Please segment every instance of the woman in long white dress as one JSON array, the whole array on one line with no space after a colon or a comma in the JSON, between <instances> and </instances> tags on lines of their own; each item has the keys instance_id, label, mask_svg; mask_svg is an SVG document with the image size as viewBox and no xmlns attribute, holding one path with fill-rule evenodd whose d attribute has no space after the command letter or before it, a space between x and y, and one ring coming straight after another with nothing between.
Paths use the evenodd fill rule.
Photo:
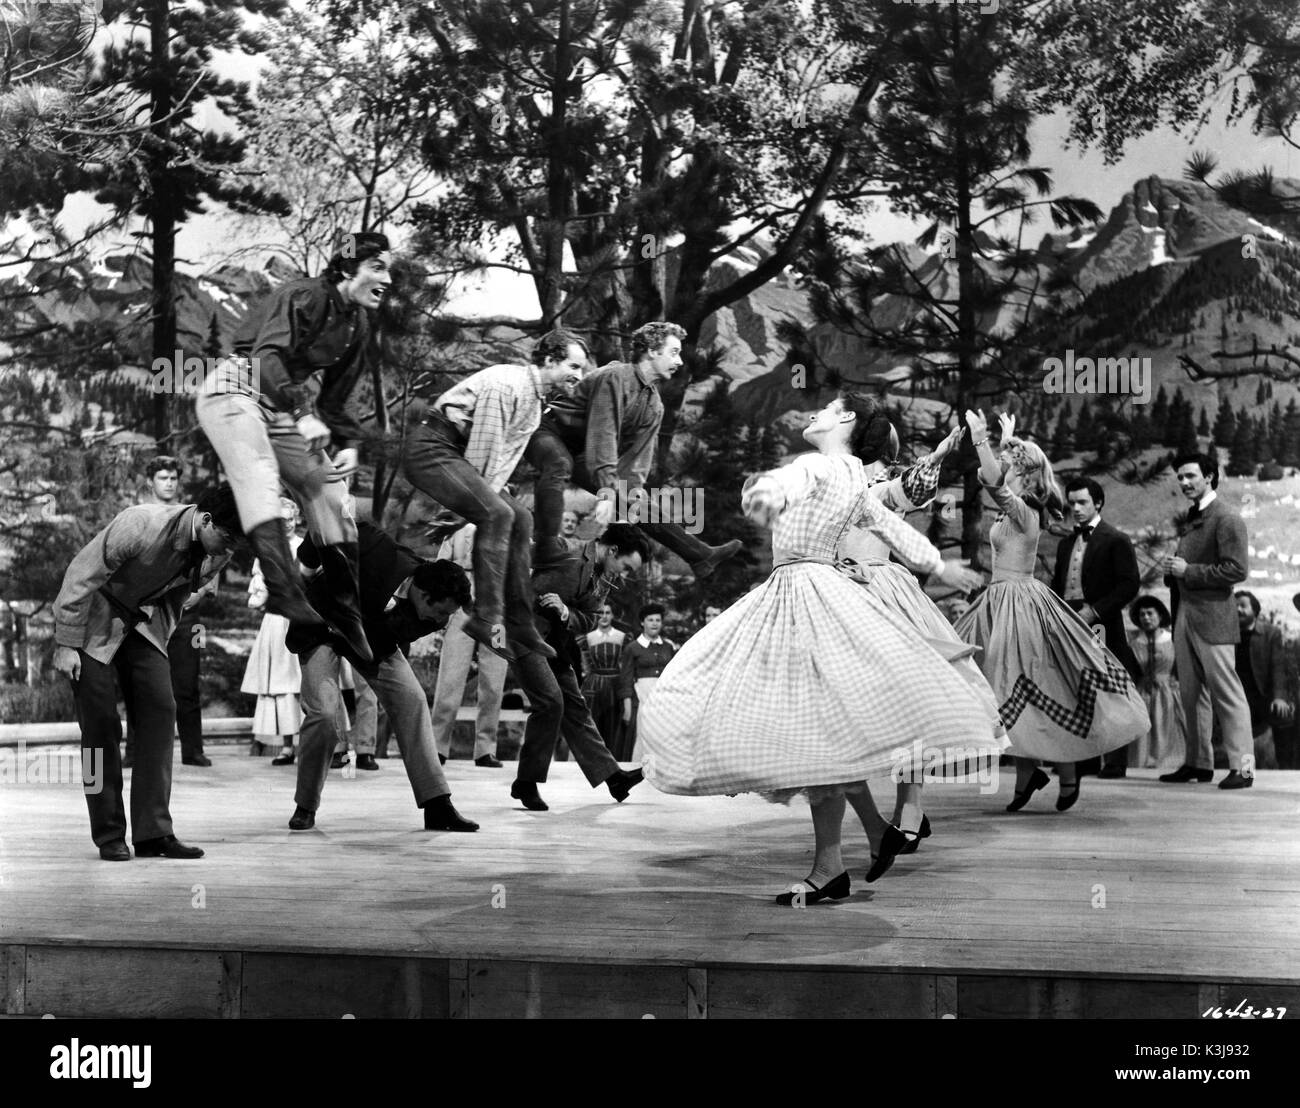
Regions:
<instances>
[{"instance_id":1,"label":"woman in long white dress","mask_svg":"<svg viewBox=\"0 0 1300 1108\"><path fill-rule=\"evenodd\" d=\"M1057 811L1069 810L1080 797L1076 763L1124 746L1147 731L1149 722L1145 705L1121 662L1095 638L1089 625L1046 585L1034 578L1040 532L1046 516L1063 508L1064 498L1045 455L1037 445L1016 437L1014 416L1000 415L1002 459L993 452L983 412L965 413L980 462L979 478L1001 510L989 534L993 554L991 583L953 628L963 641L980 648L980 666L997 697L1002 720L1010 736L1017 767L1015 794L1006 810L1019 811L1051 779L1038 767L1041 760L1056 762L1059 784Z\"/></svg>"},{"instance_id":2,"label":"woman in long white dress","mask_svg":"<svg viewBox=\"0 0 1300 1108\"><path fill-rule=\"evenodd\" d=\"M772 527L774 566L771 576L694 635L669 662L642 709L645 778L662 791L692 796L805 789L810 799L815 833L813 872L777 902L789 904L847 897L851 886L839 846L846 803L865 805L865 780L909 767L916 748L954 762L999 752L996 714L952 664L971 650L949 642L931 642L834 567L844 532L859 524L875 528L900 554L957 587L970 587L972 575L956 563L946 563L924 537L890 513L869 493L865 467L853 451L882 415L870 399L849 394L813 415L803 437L818 450L748 482L741 501L747 516Z\"/></svg>"}]
</instances>

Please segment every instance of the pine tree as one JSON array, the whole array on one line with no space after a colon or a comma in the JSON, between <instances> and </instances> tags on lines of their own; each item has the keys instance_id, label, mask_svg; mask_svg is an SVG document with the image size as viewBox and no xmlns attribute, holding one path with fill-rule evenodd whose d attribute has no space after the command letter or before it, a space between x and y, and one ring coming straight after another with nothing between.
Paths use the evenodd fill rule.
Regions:
<instances>
[{"instance_id":1,"label":"pine tree","mask_svg":"<svg viewBox=\"0 0 1300 1108\"><path fill-rule=\"evenodd\" d=\"M1207 409L1201 407L1199 419L1197 425L1197 434L1203 437L1209 437L1211 434L1211 428L1208 420Z\"/></svg>"},{"instance_id":2,"label":"pine tree","mask_svg":"<svg viewBox=\"0 0 1300 1108\"><path fill-rule=\"evenodd\" d=\"M1278 454L1279 464L1289 467L1300 465L1300 411L1294 398L1288 403L1283 422L1282 446Z\"/></svg>"},{"instance_id":3,"label":"pine tree","mask_svg":"<svg viewBox=\"0 0 1300 1108\"><path fill-rule=\"evenodd\" d=\"M1173 445L1175 449L1181 452L1195 452L1201 449L1193 417L1191 405L1184 403L1181 407L1181 421L1178 427L1177 437Z\"/></svg>"},{"instance_id":4,"label":"pine tree","mask_svg":"<svg viewBox=\"0 0 1300 1108\"><path fill-rule=\"evenodd\" d=\"M1272 457L1280 460L1282 452L1284 435L1284 417L1279 401L1274 401L1269 413L1268 430Z\"/></svg>"},{"instance_id":5,"label":"pine tree","mask_svg":"<svg viewBox=\"0 0 1300 1108\"><path fill-rule=\"evenodd\" d=\"M1088 400L1082 400L1079 414L1076 424L1074 437L1076 449L1080 451L1091 450L1095 445L1094 417Z\"/></svg>"},{"instance_id":6,"label":"pine tree","mask_svg":"<svg viewBox=\"0 0 1300 1108\"><path fill-rule=\"evenodd\" d=\"M1266 421L1262 418L1251 421L1253 441L1253 451L1257 460L1265 465L1276 462L1277 456L1272 447L1272 441L1268 434Z\"/></svg>"},{"instance_id":7,"label":"pine tree","mask_svg":"<svg viewBox=\"0 0 1300 1108\"><path fill-rule=\"evenodd\" d=\"M1267 397L1265 386L1265 382L1261 381L1257 387L1255 401L1257 407L1262 406L1266 403Z\"/></svg>"},{"instance_id":8,"label":"pine tree","mask_svg":"<svg viewBox=\"0 0 1300 1108\"><path fill-rule=\"evenodd\" d=\"M1164 444L1166 439L1166 434L1169 415L1169 403L1165 388L1162 384L1158 390L1149 414L1152 441Z\"/></svg>"},{"instance_id":9,"label":"pine tree","mask_svg":"<svg viewBox=\"0 0 1300 1108\"><path fill-rule=\"evenodd\" d=\"M1053 451L1058 454L1064 454L1072 452L1074 448L1074 433L1071 424L1071 403L1067 400L1061 409L1052 438Z\"/></svg>"},{"instance_id":10,"label":"pine tree","mask_svg":"<svg viewBox=\"0 0 1300 1108\"><path fill-rule=\"evenodd\" d=\"M1163 445L1176 449L1183 435L1184 416L1190 421L1190 408L1182 394L1181 389L1177 389L1170 402L1168 418L1165 425L1165 432L1162 438Z\"/></svg>"},{"instance_id":11,"label":"pine tree","mask_svg":"<svg viewBox=\"0 0 1300 1108\"><path fill-rule=\"evenodd\" d=\"M1147 449L1152 444L1152 424L1146 406L1138 406L1134 415L1129 423L1129 431L1132 449L1138 451Z\"/></svg>"},{"instance_id":12,"label":"pine tree","mask_svg":"<svg viewBox=\"0 0 1300 1108\"><path fill-rule=\"evenodd\" d=\"M1221 399L1217 416L1213 429L1213 440L1216 445L1226 448L1231 448L1235 438L1237 420L1233 412L1229 398L1225 394Z\"/></svg>"},{"instance_id":13,"label":"pine tree","mask_svg":"<svg viewBox=\"0 0 1300 1108\"><path fill-rule=\"evenodd\" d=\"M1244 416L1235 422L1234 438L1231 444L1231 454L1230 461L1224 472L1229 476L1253 476L1258 459L1255 453L1253 429L1249 417Z\"/></svg>"}]
</instances>

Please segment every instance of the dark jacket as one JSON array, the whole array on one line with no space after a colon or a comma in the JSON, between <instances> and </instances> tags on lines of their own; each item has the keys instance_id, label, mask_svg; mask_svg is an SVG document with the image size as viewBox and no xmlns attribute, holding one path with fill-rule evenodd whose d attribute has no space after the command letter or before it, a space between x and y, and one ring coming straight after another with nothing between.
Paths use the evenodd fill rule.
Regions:
<instances>
[{"instance_id":1,"label":"dark jacket","mask_svg":"<svg viewBox=\"0 0 1300 1108\"><path fill-rule=\"evenodd\" d=\"M323 277L285 282L260 301L238 327L233 344L234 353L256 360L260 392L270 406L299 418L306 414L317 414L330 429L335 447L354 447L365 435L348 406L349 398L362 375L377 362L372 347L370 324L365 308L345 300L334 283ZM320 391L313 406L308 380L318 371L324 371Z\"/></svg>"},{"instance_id":2,"label":"dark jacket","mask_svg":"<svg viewBox=\"0 0 1300 1108\"><path fill-rule=\"evenodd\" d=\"M1123 659L1122 655L1128 651L1124 619L1127 608L1136 597L1140 589L1140 576L1134 549L1128 537L1103 519L1098 521L1086 544L1081 570L1081 581L1084 598L1096 612L1104 629L1107 647ZM1053 574L1052 589L1061 597L1065 596L1067 572L1075 544L1081 537L1071 533L1059 542Z\"/></svg>"},{"instance_id":3,"label":"dark jacket","mask_svg":"<svg viewBox=\"0 0 1300 1108\"><path fill-rule=\"evenodd\" d=\"M543 627L546 641L558 654L551 667L571 667L581 683L583 672L581 646L578 637L596 627L597 613L607 598L608 586L602 579L595 542L588 542L555 567L536 572L532 583L536 597L555 592L569 609L568 621L561 620L559 613L539 607L535 609L539 625Z\"/></svg>"},{"instance_id":4,"label":"dark jacket","mask_svg":"<svg viewBox=\"0 0 1300 1108\"><path fill-rule=\"evenodd\" d=\"M420 557L369 522L358 522L360 604L363 626L376 663L399 650L406 653L412 641L441 628L442 623L421 620L410 601L400 598L391 609L387 607L395 591L423 561ZM325 631L292 624L286 639L288 650L302 655L327 642L362 673L373 672L374 666L359 662L344 640ZM320 573L306 581L308 601L329 621L333 605L330 587L324 574ZM321 565L319 553L309 536L299 547L297 557L304 567L315 570Z\"/></svg>"}]
</instances>

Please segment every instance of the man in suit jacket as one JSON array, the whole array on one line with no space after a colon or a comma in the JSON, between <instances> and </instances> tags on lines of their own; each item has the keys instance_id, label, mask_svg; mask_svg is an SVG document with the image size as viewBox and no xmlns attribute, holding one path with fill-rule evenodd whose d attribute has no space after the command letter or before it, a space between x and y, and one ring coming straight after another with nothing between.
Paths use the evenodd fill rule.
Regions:
<instances>
[{"instance_id":1,"label":"man in suit jacket","mask_svg":"<svg viewBox=\"0 0 1300 1108\"><path fill-rule=\"evenodd\" d=\"M1237 645L1235 666L1246 696L1250 711L1256 764L1258 768L1278 769L1272 722L1289 723L1294 719L1294 705L1286 698L1285 651L1280 629L1275 624L1259 621L1261 606L1254 594L1243 590L1236 592L1235 596L1241 640Z\"/></svg>"},{"instance_id":2,"label":"man in suit jacket","mask_svg":"<svg viewBox=\"0 0 1300 1108\"><path fill-rule=\"evenodd\" d=\"M592 788L604 783L620 804L642 779L641 770L623 771L601 737L581 689L582 672L581 651L576 636L590 630L613 582L637 572L649 555L648 541L629 525L611 523L599 540L585 545L579 552L534 574L538 618L557 657L548 660L533 652L511 662L518 680L532 707L520 753L518 774L510 793L532 811L548 810L536 786L545 781L557 742L561 734Z\"/></svg>"},{"instance_id":3,"label":"man in suit jacket","mask_svg":"<svg viewBox=\"0 0 1300 1108\"><path fill-rule=\"evenodd\" d=\"M445 627L452 613L471 604L469 578L463 569L450 561L427 562L366 520L358 523L361 620L374 659L363 662L350 639L319 625L292 624L286 639L288 648L299 655L302 669L301 699L304 716L297 765L296 810L289 823L290 830L311 830L339 735L337 722L342 710L339 659L345 657L372 688L388 716L419 808L423 809L425 830L475 832L479 825L462 817L451 803L451 791L441 767L424 690L405 656L412 641ZM332 585L321 572L321 553L310 536L300 545L297 556L307 580L306 595L315 610L331 620L335 602ZM395 600L395 594L406 584L406 596Z\"/></svg>"},{"instance_id":4,"label":"man in suit jacket","mask_svg":"<svg viewBox=\"0 0 1300 1108\"><path fill-rule=\"evenodd\" d=\"M1249 788L1254 782L1254 756L1249 707L1235 664L1240 632L1232 589L1248 576L1247 532L1242 518L1217 499L1218 463L1213 457L1191 452L1174 459L1175 472L1182 493L1191 504L1175 555L1163 559L1173 602L1175 659L1186 720L1186 761L1178 771L1160 776L1163 782L1208 782L1214 776L1211 736L1196 708L1203 688L1208 688L1213 713L1218 717L1230 768L1220 789Z\"/></svg>"},{"instance_id":5,"label":"man in suit jacket","mask_svg":"<svg viewBox=\"0 0 1300 1108\"><path fill-rule=\"evenodd\" d=\"M1053 590L1090 625L1103 627L1106 645L1137 682L1141 677L1141 670L1127 640L1123 624L1124 612L1140 591L1140 578L1134 549L1128 537L1100 517L1105 498L1101 484L1089 478L1078 477L1067 483L1066 492L1075 525L1074 533L1061 540L1057 551L1052 584ZM1124 778L1131 744L1105 754L1100 774L1102 778Z\"/></svg>"},{"instance_id":6,"label":"man in suit jacket","mask_svg":"<svg viewBox=\"0 0 1300 1108\"><path fill-rule=\"evenodd\" d=\"M230 549L243 534L233 492L223 484L190 505L138 505L123 510L77 554L67 569L55 606L55 669L72 679L84 754L99 779L85 784L93 840L105 861L131 860L125 840L127 827L122 795L121 728L117 705L119 686L136 739L131 792L131 829L137 857L198 858L205 852L176 840L169 809L176 717L167 647L186 599L228 561Z\"/></svg>"}]
</instances>

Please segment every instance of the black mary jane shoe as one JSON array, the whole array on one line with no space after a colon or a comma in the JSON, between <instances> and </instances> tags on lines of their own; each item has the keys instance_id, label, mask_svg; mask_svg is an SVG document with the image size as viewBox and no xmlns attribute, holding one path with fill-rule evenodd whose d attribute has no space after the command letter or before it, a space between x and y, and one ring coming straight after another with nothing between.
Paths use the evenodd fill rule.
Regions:
<instances>
[{"instance_id":1,"label":"black mary jane shoe","mask_svg":"<svg viewBox=\"0 0 1300 1108\"><path fill-rule=\"evenodd\" d=\"M804 905L816 903L822 900L838 900L846 898L850 895L850 875L845 871L819 888L806 878L800 883L807 888L800 898ZM799 894L792 890L778 895L775 900L778 905L790 907L794 905Z\"/></svg>"},{"instance_id":2,"label":"black mary jane shoe","mask_svg":"<svg viewBox=\"0 0 1300 1108\"><path fill-rule=\"evenodd\" d=\"M1023 791L1016 791L1012 801L1006 807L1006 812L1015 812L1020 810L1027 804L1033 793L1047 786L1050 782L1050 777L1040 769L1036 767L1027 788Z\"/></svg>"},{"instance_id":3,"label":"black mary jane shoe","mask_svg":"<svg viewBox=\"0 0 1300 1108\"><path fill-rule=\"evenodd\" d=\"M1055 806L1058 812L1064 812L1072 808L1079 798L1080 792L1081 779L1076 778L1072 788L1064 783L1061 784Z\"/></svg>"},{"instance_id":4,"label":"black mary jane shoe","mask_svg":"<svg viewBox=\"0 0 1300 1108\"><path fill-rule=\"evenodd\" d=\"M889 825L881 842L879 854L872 853L872 865L866 875L866 882L872 883L884 875L891 867L897 855L903 852L908 845L917 844L922 836L921 831L905 831L893 825Z\"/></svg>"},{"instance_id":5,"label":"black mary jane shoe","mask_svg":"<svg viewBox=\"0 0 1300 1108\"><path fill-rule=\"evenodd\" d=\"M920 840L931 837L932 831L928 816L923 814L922 820L916 838L908 841L906 845L898 852L901 854L914 854L919 848Z\"/></svg>"}]
</instances>

